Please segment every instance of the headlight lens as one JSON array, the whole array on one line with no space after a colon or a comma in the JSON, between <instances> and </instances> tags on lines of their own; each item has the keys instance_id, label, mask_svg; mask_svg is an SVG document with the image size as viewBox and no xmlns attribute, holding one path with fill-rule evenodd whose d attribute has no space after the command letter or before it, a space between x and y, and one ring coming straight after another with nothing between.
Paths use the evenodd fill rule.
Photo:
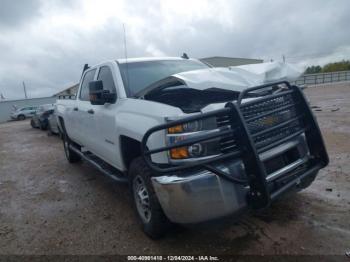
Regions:
<instances>
[{"instance_id":1,"label":"headlight lens","mask_svg":"<svg viewBox=\"0 0 350 262\"><path fill-rule=\"evenodd\" d=\"M179 142L188 139L192 139L196 137L205 135L207 133L217 129L216 118L208 118L206 119L200 120L187 123L168 128L167 141L168 145L173 145ZM169 150L169 154L170 158L175 160L196 158L200 158L204 157L213 156L220 154L219 139L213 139L197 143L187 146L175 148ZM170 121L176 119L167 119Z\"/></svg>"},{"instance_id":2,"label":"headlight lens","mask_svg":"<svg viewBox=\"0 0 350 262\"><path fill-rule=\"evenodd\" d=\"M168 132L169 134L182 133L184 129L183 130L183 125L179 125L172 127L168 128Z\"/></svg>"},{"instance_id":3,"label":"headlight lens","mask_svg":"<svg viewBox=\"0 0 350 262\"><path fill-rule=\"evenodd\" d=\"M168 133L171 134L188 133L192 132L196 132L206 130L211 130L216 128L217 127L215 118L209 118L205 119L196 121L189 122L184 124L175 126L168 128ZM173 119L168 119L168 121L175 120Z\"/></svg>"}]
</instances>

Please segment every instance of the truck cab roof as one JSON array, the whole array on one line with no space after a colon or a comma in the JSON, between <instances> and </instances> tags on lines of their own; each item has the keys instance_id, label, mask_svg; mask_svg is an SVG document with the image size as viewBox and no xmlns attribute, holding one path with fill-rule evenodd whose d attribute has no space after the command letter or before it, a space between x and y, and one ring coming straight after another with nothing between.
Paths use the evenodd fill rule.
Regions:
<instances>
[{"instance_id":1,"label":"truck cab roof","mask_svg":"<svg viewBox=\"0 0 350 262\"><path fill-rule=\"evenodd\" d=\"M144 62L156 61L169 60L193 60L198 61L197 59L193 59L191 58L187 59L179 57L142 57L138 58L130 58L124 59L126 58L120 59L118 59L115 61L121 64L127 63Z\"/></svg>"}]
</instances>

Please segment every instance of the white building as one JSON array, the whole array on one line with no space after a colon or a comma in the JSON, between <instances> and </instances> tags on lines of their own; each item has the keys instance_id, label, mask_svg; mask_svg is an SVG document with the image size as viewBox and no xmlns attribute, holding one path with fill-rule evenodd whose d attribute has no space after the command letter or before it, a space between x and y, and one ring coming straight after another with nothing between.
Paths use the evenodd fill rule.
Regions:
<instances>
[{"instance_id":1,"label":"white building","mask_svg":"<svg viewBox=\"0 0 350 262\"><path fill-rule=\"evenodd\" d=\"M252 64L263 63L263 60L261 59L257 59L241 58L227 57L216 56L212 57L200 58L201 61L210 65L214 67L222 67L237 66L241 65Z\"/></svg>"}]
</instances>

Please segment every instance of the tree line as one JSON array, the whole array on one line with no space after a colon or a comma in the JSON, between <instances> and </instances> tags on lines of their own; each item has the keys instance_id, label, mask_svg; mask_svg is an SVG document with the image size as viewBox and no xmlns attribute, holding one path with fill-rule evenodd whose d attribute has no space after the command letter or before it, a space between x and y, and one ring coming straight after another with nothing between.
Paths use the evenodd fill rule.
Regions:
<instances>
[{"instance_id":1,"label":"tree line","mask_svg":"<svg viewBox=\"0 0 350 262\"><path fill-rule=\"evenodd\" d=\"M350 61L348 60L344 60L339 62L329 63L327 64L322 67L318 65L313 65L306 68L305 74L323 73L341 71L346 71L350 70Z\"/></svg>"}]
</instances>

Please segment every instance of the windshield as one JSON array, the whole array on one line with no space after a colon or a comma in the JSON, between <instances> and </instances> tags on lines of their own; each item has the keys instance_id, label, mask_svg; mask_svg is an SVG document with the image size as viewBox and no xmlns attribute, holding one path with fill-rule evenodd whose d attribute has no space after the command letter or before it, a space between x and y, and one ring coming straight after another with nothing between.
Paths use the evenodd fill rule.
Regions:
<instances>
[{"instance_id":1,"label":"windshield","mask_svg":"<svg viewBox=\"0 0 350 262\"><path fill-rule=\"evenodd\" d=\"M134 62L132 63L123 63L119 65L125 88L128 96L133 96L137 93L151 84L169 76L175 74L187 71L195 70L200 69L205 69L209 67L201 62L190 60L164 60L162 61Z\"/></svg>"}]
</instances>

